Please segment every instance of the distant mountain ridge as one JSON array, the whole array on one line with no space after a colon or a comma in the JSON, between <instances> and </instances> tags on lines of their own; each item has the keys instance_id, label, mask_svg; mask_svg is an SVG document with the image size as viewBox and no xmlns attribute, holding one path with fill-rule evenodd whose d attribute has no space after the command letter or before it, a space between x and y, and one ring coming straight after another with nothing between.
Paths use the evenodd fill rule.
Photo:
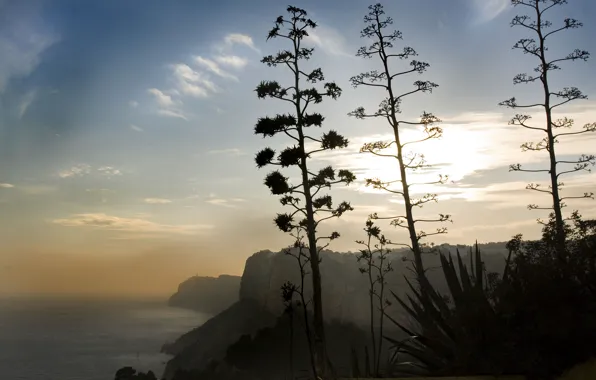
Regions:
<instances>
[{"instance_id":1,"label":"distant mountain ridge","mask_svg":"<svg viewBox=\"0 0 596 380\"><path fill-rule=\"evenodd\" d=\"M168 305L174 307L184 308L209 314L215 315L226 309L236 302L239 298L241 276L221 275L217 277L208 277L194 276L186 280L179 285L178 291L169 298Z\"/></svg>"},{"instance_id":2,"label":"distant mountain ridge","mask_svg":"<svg viewBox=\"0 0 596 380\"><path fill-rule=\"evenodd\" d=\"M203 289L208 283L210 298L219 292L217 284L231 285L221 293L231 295L234 281L239 281L239 291L236 296L237 302L202 325L185 334L172 344L164 345L163 351L176 356L168 362L164 376L170 379L177 369L204 368L209 362L223 359L228 347L247 334L253 336L261 329L273 326L284 310L280 289L283 283L290 281L296 284L300 284L300 276L296 259L283 253L266 250L255 253L247 259L242 277L227 278L220 282L213 278L192 278L182 283L178 293L192 298L192 289ZM366 277L360 273L355 253L339 253L331 251L322 251L321 267L324 313L327 323L352 323L363 328L369 321L368 308L362 305L368 305L368 282ZM410 277L411 273L407 268L411 254L408 249L395 250L390 257L395 271L389 274L387 287L399 295L405 293L408 288L405 277ZM479 244L487 272L501 273L505 265L506 243L497 243ZM440 292L446 292L447 288L440 267L440 260L438 254L426 254L424 259L429 279ZM468 254L471 246L444 244L436 247L442 254L454 254L458 249L465 262L469 266ZM400 319L401 311L395 303L389 312ZM310 278L306 278L305 291L308 295L311 291Z\"/></svg>"}]
</instances>

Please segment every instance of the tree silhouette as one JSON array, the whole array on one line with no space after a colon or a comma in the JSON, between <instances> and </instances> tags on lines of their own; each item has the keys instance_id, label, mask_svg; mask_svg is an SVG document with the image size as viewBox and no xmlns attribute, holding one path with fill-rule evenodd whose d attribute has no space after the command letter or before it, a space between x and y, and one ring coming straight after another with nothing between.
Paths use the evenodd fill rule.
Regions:
<instances>
[{"instance_id":1,"label":"tree silhouette","mask_svg":"<svg viewBox=\"0 0 596 380\"><path fill-rule=\"evenodd\" d=\"M425 72L430 64L412 59L408 70L397 72L390 71L390 63L394 60L405 60L418 54L412 47L404 47L401 52L391 53L395 42L402 39L402 32L394 31L390 34L384 34L384 30L394 23L391 17L385 17L382 4L369 5L369 13L363 18L366 25L360 36L374 41L371 45L360 48L356 55L365 58L378 57L382 64L382 69L363 73L351 78L352 85L356 88L362 86L379 88L385 91L387 96L383 99L374 113L367 113L363 106L348 114L359 119L378 118L386 119L393 132L393 139L386 141L378 141L364 144L360 151L370 153L376 156L390 158L396 160L400 175L400 179L387 181L378 178L366 179L366 185L403 197L405 205L405 215L379 216L375 213L371 215L371 219L391 220L391 225L408 229L410 244L402 244L410 247L414 255L414 268L418 281L425 281L425 272L422 257L424 246L420 241L427 236L447 233L447 229L443 227L431 232L418 231L416 224L420 222L441 222L450 221L450 215L440 214L436 219L416 219L414 215L414 207L423 207L424 204L438 201L438 194L426 194L419 198L412 198L411 187L419 185L443 184L448 180L448 176L440 175L436 181L425 183L411 183L408 179L408 173L431 167L426 161L423 154L409 152L404 149L409 145L439 138L442 134L442 129L435 124L441 121L431 113L423 112L419 121L400 120L397 115L401 112L401 104L405 97L418 93L431 93L438 85L429 81L415 81L413 90L398 94L396 89L395 80L405 75ZM402 141L402 130L409 127L422 127L423 136L420 140ZM394 153L386 152L394 146Z\"/></svg>"},{"instance_id":2,"label":"tree silhouette","mask_svg":"<svg viewBox=\"0 0 596 380\"><path fill-rule=\"evenodd\" d=\"M339 217L345 212L353 209L348 202L343 202L334 207L331 195L319 193L335 184L354 182L355 177L352 172L345 170L336 171L330 165L315 172L310 168L309 160L314 154L348 146L348 140L334 130L325 133L319 138L306 134L308 128L321 127L324 119L320 113L307 113L308 106L321 103L325 97L336 99L341 95L341 89L333 82L325 83L322 91L313 86L308 88L302 86L305 81L313 85L325 80L322 70L317 68L309 72L304 71L301 61L311 59L314 49L302 47L303 39L308 36L308 29L315 29L317 24L307 17L306 10L291 6L287 8L289 19L279 16L268 35L267 40L278 37L290 41L290 48L265 57L260 61L271 67L282 66L291 71L293 82L285 88L276 81L264 81L259 84L256 91L259 98L272 98L281 100L291 106L293 114L278 114L273 117L260 118L255 127L255 133L269 138L280 134L288 137L294 145L286 148L278 154L271 148L265 148L256 155L256 163L259 168L269 165L277 165L283 167L298 167L300 174L299 184L293 186L280 171L273 171L266 176L265 183L274 195L281 195L281 205L293 207L293 212L276 215L275 222L279 229L286 233L298 228L303 228L306 232L313 287L314 325L315 350L319 369L327 374L327 367L321 291L321 281L319 252L324 248L317 245L323 240L330 241L339 237L339 233L334 232L327 236L318 236L317 227L325 220Z\"/></svg>"},{"instance_id":3,"label":"tree silhouette","mask_svg":"<svg viewBox=\"0 0 596 380\"><path fill-rule=\"evenodd\" d=\"M374 225L373 221L369 219L366 222L364 230L367 236L367 240L360 240L355 242L363 246L357 257L357 262L365 264L359 268L360 272L368 276L369 283L370 323L371 337L373 349L373 375L380 376L380 360L382 349L384 322L385 313L387 308L390 304L385 297L385 290L387 283L385 276L393 270L392 264L388 255L392 250L385 248L392 243L382 235L379 227ZM374 317L375 305L378 312L379 327L378 334L375 331L375 319Z\"/></svg>"},{"instance_id":4,"label":"tree silhouette","mask_svg":"<svg viewBox=\"0 0 596 380\"><path fill-rule=\"evenodd\" d=\"M559 132L571 128L574 124L574 120L569 118L554 119L553 110L572 101L587 98L577 87L566 87L556 91L551 89L549 72L562 69L559 65L563 62L581 60L586 61L589 57L589 52L577 48L566 56L552 59L547 57L548 48L546 44L550 37L562 31L582 27L582 23L574 19L566 18L561 26L550 30L554 24L544 18L544 14L553 7L566 4L567 0L512 0L512 5L526 7L534 16L516 15L511 22L511 27L520 26L534 34L534 37L521 39L512 47L534 57L540 62L534 69L534 74L521 73L512 78L514 85L533 83L539 81L542 85L544 101L531 104L519 104L514 96L498 104L514 109L539 107L544 109L546 119L544 127L533 126L529 123L531 116L527 114L517 114L510 120L509 125L518 125L528 129L543 132L546 136L537 142L527 142L521 145L522 151L547 151L549 156L549 167L541 169L525 169L518 163L510 166L510 171L537 173L548 173L550 177L550 184L546 190L538 184L532 182L525 187L527 189L552 195L552 207L541 207L536 204L527 205L529 209L553 210L555 226L555 242L560 260L564 262L565 242L565 221L561 210L565 206L564 199L593 198L594 193L585 193L580 196L561 197L560 192L563 183L559 181L562 175L586 170L590 171L589 166L596 164L596 157L592 155L582 155L576 160L557 159L555 147L559 137L596 132L596 123L586 124L582 130L570 132ZM559 168L563 165L574 165L574 168ZM541 224L548 223L538 219Z\"/></svg>"}]
</instances>

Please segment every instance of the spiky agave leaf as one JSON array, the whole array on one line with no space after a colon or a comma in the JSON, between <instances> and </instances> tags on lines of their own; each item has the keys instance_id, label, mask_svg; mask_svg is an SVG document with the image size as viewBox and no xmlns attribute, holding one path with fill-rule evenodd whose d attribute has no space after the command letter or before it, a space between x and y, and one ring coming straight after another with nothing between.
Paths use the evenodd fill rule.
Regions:
<instances>
[{"instance_id":1,"label":"spiky agave leaf","mask_svg":"<svg viewBox=\"0 0 596 380\"><path fill-rule=\"evenodd\" d=\"M403 308L419 325L418 332L414 329L410 330L388 315L388 319L409 336L408 340L400 342L387 338L395 350L415 358L419 365L417 369L424 369L427 374L442 375L459 375L483 369L483 364L478 362L473 353L485 349L484 335L498 329L499 325L494 312L483 289L482 262L479 249L476 244L474 269L475 277L470 275L462 260L461 255L457 252L459 276L451 255L447 258L442 254L440 255L443 272L454 303L450 308L446 302L430 284L422 285L418 290L408 281L411 295L407 295L407 303L392 292L393 296ZM412 366L403 366L398 363L392 363L395 371L408 373Z\"/></svg>"}]
</instances>

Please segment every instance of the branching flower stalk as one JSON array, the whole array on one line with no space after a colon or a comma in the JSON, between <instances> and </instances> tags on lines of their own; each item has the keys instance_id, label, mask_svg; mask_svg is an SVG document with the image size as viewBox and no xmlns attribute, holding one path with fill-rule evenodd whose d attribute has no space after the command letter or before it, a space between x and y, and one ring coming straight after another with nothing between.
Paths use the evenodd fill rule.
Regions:
<instances>
[{"instance_id":1,"label":"branching flower stalk","mask_svg":"<svg viewBox=\"0 0 596 380\"><path fill-rule=\"evenodd\" d=\"M520 39L512 48L534 57L539 63L533 74L521 73L512 78L514 85L523 84L540 83L542 88L543 101L531 104L519 104L514 96L498 104L514 109L543 108L545 115L545 126L538 126L530 124L531 116L527 114L517 114L510 120L509 125L516 125L543 133L544 137L539 142L527 142L521 145L522 151L547 151L549 159L549 168L537 169L524 169L520 163L509 166L511 171L537 173L549 173L550 183L546 189L535 183L527 184L526 189L550 195L552 199L552 207L542 207L536 204L527 205L529 209L551 210L554 215L555 229L555 243L560 261L565 262L565 243L566 239L565 222L562 212L566 199L594 198L594 193L590 192L579 196L561 197L560 192L563 184L560 180L561 175L583 171L590 171L590 167L595 165L596 159L594 155L581 155L575 160L557 159L555 145L561 137L596 132L596 123L585 124L582 130L569 131L574 124L574 120L566 117L556 120L553 114L554 110L570 102L588 98L577 87L565 87L557 91L551 88L549 73L561 69L560 64L565 62L578 60L587 61L590 54L584 50L576 49L564 57L552 58L547 56L547 43L553 35L566 30L579 28L584 25L577 20L570 18L564 19L563 24L553 28L553 23L545 19L545 13L554 7L567 4L567 0L511 0L514 6L527 9L531 15L516 15L511 22L511 27L522 27L535 36ZM538 219L541 224L549 223Z\"/></svg>"},{"instance_id":2,"label":"branching flower stalk","mask_svg":"<svg viewBox=\"0 0 596 380\"><path fill-rule=\"evenodd\" d=\"M411 183L408 179L409 173L431 167L426 161L423 154L411 153L405 150L410 145L441 137L442 129L436 125L440 120L431 113L423 112L419 121L401 120L398 116L401 112L401 104L406 97L419 93L431 93L438 85L429 81L415 81L413 89L399 94L394 80L410 74L423 74L428 68L430 64L413 59L409 63L410 69L399 72L391 72L390 63L395 60L406 60L417 55L416 51L410 47L404 47L401 52L392 52L395 42L402 39L402 32L394 31L390 34L385 34L384 30L394 23L390 17L385 17L382 4L369 5L369 12L364 18L366 26L361 33L361 37L368 38L374 41L371 45L360 48L357 53L358 57L369 58L378 57L382 65L382 70L375 70L360 74L351 78L351 83L355 88L363 86L377 88L385 91L386 95L375 112L369 113L361 106L348 115L361 119L380 118L386 120L393 132L393 139L386 141L378 141L364 144L360 151L395 160L401 177L396 180L366 179L366 185L403 197L405 205L405 214L381 217L375 213L370 216L372 220L391 220L391 225L408 229L410 244L403 244L412 250L414 257L414 269L419 284L427 283L422 257L425 245L420 241L425 237L447 233L447 229L442 227L428 233L417 229L417 222L444 222L451 221L450 215L440 214L437 218L427 219L417 219L414 215L414 207L423 207L426 203L438 201L438 194L426 194L419 198L412 197L412 187L419 185L439 185L448 182L448 176L440 175L436 181L424 183ZM403 141L402 136L403 128L422 127L423 137L417 140ZM386 153L389 148L395 149L394 153Z\"/></svg>"},{"instance_id":3,"label":"branching flower stalk","mask_svg":"<svg viewBox=\"0 0 596 380\"><path fill-rule=\"evenodd\" d=\"M359 268L360 272L367 275L369 282L370 326L371 338L373 349L373 375L379 377L380 375L380 357L381 359L384 325L384 319L389 302L385 297L385 288L387 284L386 275L393 270L391 262L387 255L392 251L387 248L391 243L381 232L380 228L374 225L373 221L369 219L366 223L364 230L367 236L367 240L360 240L355 242L363 246L357 257L357 261L363 263L363 266ZM375 309L379 312L378 317L378 332L375 331Z\"/></svg>"},{"instance_id":4,"label":"branching flower stalk","mask_svg":"<svg viewBox=\"0 0 596 380\"><path fill-rule=\"evenodd\" d=\"M295 233L290 233L291 236L295 238L295 242L293 246L283 252L297 260L300 273L300 286L287 282L282 286L282 295L285 305L294 308L293 295L296 294L300 297L297 306L302 308L304 328L308 346L311 365L311 369L313 372L313 376L317 377L316 357L313 344L313 336L310 323L308 311L308 306L311 300L306 300L305 289L305 281L306 277L309 273L307 267L310 261L306 246L303 241L303 236L301 233L304 229L298 226Z\"/></svg>"},{"instance_id":5,"label":"branching flower stalk","mask_svg":"<svg viewBox=\"0 0 596 380\"><path fill-rule=\"evenodd\" d=\"M348 147L348 140L332 129L318 138L306 133L308 129L322 126L324 118L321 114L307 112L310 105L319 104L326 98L337 99L341 94L341 89L333 82L326 82L321 91L314 86L306 87L305 82L313 85L325 80L322 70L318 68L308 72L302 67L302 61L312 58L314 48L303 47L302 43L309 30L316 28L316 23L307 17L306 11L290 5L287 9L290 18L278 17L273 28L266 39L279 38L289 41L290 48L265 57L260 61L271 67L282 66L292 73L292 83L284 87L276 81L264 81L259 84L256 91L259 98L270 98L281 100L291 108L291 113L258 119L254 132L265 137L284 135L293 143L278 154L271 148L265 148L256 155L255 161L259 168L269 165L277 165L283 168L298 167L301 181L295 185L289 183L287 178L278 169L266 175L265 184L273 194L282 196L279 202L294 209L291 213L278 214L274 221L282 232L290 232L299 227L305 228L313 288L314 328L314 342L318 373L325 378L331 369L328 363L325 341L320 267L320 251L340 235L337 231L325 236L318 236L317 229L322 222L329 219L341 217L345 212L354 210L347 201L333 206L332 196L320 192L337 184L349 184L355 180L353 173L347 170L334 170L330 165L315 172L309 167L310 159L315 154L335 149ZM327 242L323 247L318 245L323 241ZM311 144L319 145L309 150Z\"/></svg>"}]
</instances>

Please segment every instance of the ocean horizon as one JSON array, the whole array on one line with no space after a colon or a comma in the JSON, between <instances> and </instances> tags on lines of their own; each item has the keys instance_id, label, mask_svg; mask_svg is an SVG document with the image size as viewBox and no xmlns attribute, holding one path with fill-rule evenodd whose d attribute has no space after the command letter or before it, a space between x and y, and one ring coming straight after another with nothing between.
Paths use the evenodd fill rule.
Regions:
<instances>
[{"instance_id":1,"label":"ocean horizon","mask_svg":"<svg viewBox=\"0 0 596 380\"><path fill-rule=\"evenodd\" d=\"M167 306L167 299L160 297L156 298L56 296L13 296L0 298L0 368L3 378L15 380L112 380L119 367L130 366L144 372L151 370L160 378L169 356L159 352L163 344L174 340L184 333L204 323L210 315Z\"/></svg>"}]
</instances>

